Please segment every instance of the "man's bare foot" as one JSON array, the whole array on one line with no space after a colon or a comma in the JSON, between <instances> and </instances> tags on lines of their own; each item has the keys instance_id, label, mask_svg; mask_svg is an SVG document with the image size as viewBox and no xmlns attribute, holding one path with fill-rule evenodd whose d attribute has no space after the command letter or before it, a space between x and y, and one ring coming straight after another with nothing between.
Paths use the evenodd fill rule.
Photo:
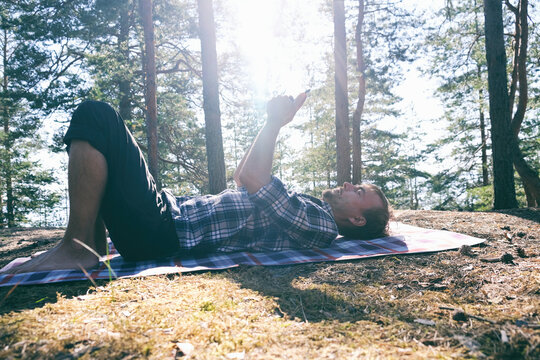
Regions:
<instances>
[{"instance_id":1,"label":"man's bare foot","mask_svg":"<svg viewBox=\"0 0 540 360\"><path fill-rule=\"evenodd\" d=\"M63 240L53 248L39 255L20 265L8 270L6 273L22 273L43 271L71 269L89 269L95 266L99 263L99 258L83 246L71 240L67 241Z\"/></svg>"}]
</instances>

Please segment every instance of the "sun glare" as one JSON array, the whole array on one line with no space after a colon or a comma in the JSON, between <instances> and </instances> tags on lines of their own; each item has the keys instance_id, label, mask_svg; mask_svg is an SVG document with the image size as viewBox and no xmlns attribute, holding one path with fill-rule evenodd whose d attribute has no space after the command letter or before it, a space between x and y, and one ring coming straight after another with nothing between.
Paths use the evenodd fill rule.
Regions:
<instances>
[{"instance_id":1,"label":"sun glare","mask_svg":"<svg viewBox=\"0 0 540 360\"><path fill-rule=\"evenodd\" d=\"M306 89L309 85L310 75L307 70L310 65L319 61L322 53L318 48L316 38L323 35L325 30L331 30L320 25L320 20L314 21L319 5L318 1L308 2L296 0L283 1L267 0L230 0L236 21L234 39L242 55L247 60L248 66L246 70L251 81L256 98L265 99L271 96L282 94L296 94Z\"/></svg>"}]
</instances>

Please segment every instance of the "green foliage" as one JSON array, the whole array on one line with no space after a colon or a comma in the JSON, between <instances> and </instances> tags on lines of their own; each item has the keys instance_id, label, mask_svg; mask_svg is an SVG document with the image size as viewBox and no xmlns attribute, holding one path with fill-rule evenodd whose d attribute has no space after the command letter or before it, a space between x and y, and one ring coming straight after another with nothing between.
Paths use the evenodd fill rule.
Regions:
<instances>
[{"instance_id":1,"label":"green foliage","mask_svg":"<svg viewBox=\"0 0 540 360\"><path fill-rule=\"evenodd\" d=\"M417 169L418 165L425 157L414 145L417 140L406 134L395 134L391 132L379 130L374 127L369 127L364 133L365 154L364 158L365 172L364 181L373 183L381 187L392 204L396 208L406 208L417 209L421 207L420 200L422 186L430 176L427 172Z\"/></svg>"},{"instance_id":2,"label":"green foliage","mask_svg":"<svg viewBox=\"0 0 540 360\"><path fill-rule=\"evenodd\" d=\"M158 93L158 150L160 158L160 176L165 186L182 193L204 193L206 188L206 154L204 150L204 129L195 117L200 87L198 54L188 51L188 43L195 35L197 21L195 3L188 1L164 1L155 2L154 12ZM93 6L93 12L88 16L86 26L95 34L94 38L80 39L87 42L88 71L93 80L90 97L107 102L118 110L141 147L146 149L146 139L144 95L144 75L141 69L141 54L144 46L138 11L138 0L123 0L115 2L97 0Z\"/></svg>"},{"instance_id":3,"label":"green foliage","mask_svg":"<svg viewBox=\"0 0 540 360\"><path fill-rule=\"evenodd\" d=\"M351 24L348 36L349 73L350 104L356 104L358 88L357 76L363 75L366 80L366 101L364 111L362 115L362 126L366 126L380 120L381 116L399 117L400 114L395 105L401 100L394 92L395 86L400 83L403 78L402 64L413 60L412 56L417 40L415 36L411 36L421 24L421 17L413 14L402 1L394 1L386 4L381 2L365 1L363 30L361 35L363 46L365 69L362 74L357 68L355 30L358 13L358 2L354 2L354 6L347 9ZM350 108L351 113L355 108Z\"/></svg>"},{"instance_id":4,"label":"green foliage","mask_svg":"<svg viewBox=\"0 0 540 360\"><path fill-rule=\"evenodd\" d=\"M159 124L160 158L163 159L161 169L163 186L171 189L175 194L198 193L204 193L207 186L205 154L205 147L204 129L198 124L194 112L190 108L182 94L171 92L162 94L158 99L159 117Z\"/></svg>"},{"instance_id":5,"label":"green foliage","mask_svg":"<svg viewBox=\"0 0 540 360\"><path fill-rule=\"evenodd\" d=\"M479 174L482 168L481 155L482 140L480 126L480 117L485 116L488 123L487 102L487 70L483 29L483 11L476 0L462 0L448 5L439 11L437 21L443 21L441 26L428 32L426 44L428 48L431 66L425 72L440 79L441 85L436 93L445 106L445 119L438 120L447 122L447 135L434 144L441 148L450 148L454 162L457 163L456 170L452 171L456 179L466 180L458 175L465 171L476 170ZM472 178L473 183L478 184L478 179ZM485 131L486 141L489 132ZM468 188L472 183L463 185Z\"/></svg>"},{"instance_id":6,"label":"green foliage","mask_svg":"<svg viewBox=\"0 0 540 360\"><path fill-rule=\"evenodd\" d=\"M298 155L292 165L294 176L294 180L303 192L316 196L321 196L322 190L336 186L336 144L334 124L334 109L330 99L334 96L330 86L326 86L319 89L312 90L309 101L306 105L310 116L309 121L298 127L308 140L299 157Z\"/></svg>"},{"instance_id":7,"label":"green foliage","mask_svg":"<svg viewBox=\"0 0 540 360\"><path fill-rule=\"evenodd\" d=\"M42 118L51 112L52 108L67 108L70 100L85 89L73 66L83 58L76 51L79 47L71 43L70 39L66 38L64 24L66 14L73 10L75 5L70 2L43 2L24 0L15 2L4 2L0 14L1 71L0 114L3 126L1 132L2 145L0 150L2 159L0 170L2 177L0 184L1 214L2 224L12 227L28 221L28 213L39 208L51 209L59 200L58 194L48 190L46 186L55 181L51 172L42 170L37 163L31 160L30 154L39 150L43 145L40 140L38 130L42 125Z\"/></svg>"},{"instance_id":8,"label":"green foliage","mask_svg":"<svg viewBox=\"0 0 540 360\"><path fill-rule=\"evenodd\" d=\"M438 199L435 209L457 209L484 210L490 207L486 204L493 199L482 182L482 166L491 167L488 102L487 81L487 70L485 47L483 4L478 0L462 0L450 2L438 12L430 28L426 28L426 45L424 53L432 65L424 72L439 79L441 84L437 92L438 97L445 106L445 118L438 121L447 123L447 134L431 145L438 150L440 161L446 163L445 170L433 177L430 189L433 199ZM529 164L535 169L540 169L538 161L538 117L539 113L537 99L539 88L538 66L534 62L535 57L530 57L528 68L529 94L531 98L521 132L521 147ZM539 46L537 26L531 20L529 50L531 54L537 54ZM482 140L480 126L481 113L485 116L485 138L488 155L486 165L482 164L481 157ZM505 6L505 19L506 33L510 35L513 31L513 17ZM507 35L509 70L512 62L512 37ZM446 185L441 188L439 180L444 178Z\"/></svg>"},{"instance_id":9,"label":"green foliage","mask_svg":"<svg viewBox=\"0 0 540 360\"><path fill-rule=\"evenodd\" d=\"M468 192L469 201L472 206L471 210L480 211L488 211L492 209L493 199L493 186L480 186L473 188L469 189Z\"/></svg>"},{"instance_id":10,"label":"green foliage","mask_svg":"<svg viewBox=\"0 0 540 360\"><path fill-rule=\"evenodd\" d=\"M480 0L457 0L447 3L421 31L419 20L430 16L414 16L399 2L366 2L363 34L367 96L361 123L364 181L381 185L395 207L476 210L489 209L492 193L482 183L480 112L487 114L487 94L482 5ZM39 168L29 157L43 146L38 135L43 119L57 109L69 111L86 98L106 101L118 110L142 148L146 143L142 62L143 39L137 0L45 0L2 1L0 12L0 43L7 45L8 62L0 64L0 75L8 79L7 87L0 89L0 114L4 125L0 132L2 224L7 220L7 197L11 198L12 224L26 222L30 212L53 207L58 201L58 194L45 190L54 180L51 173ZM158 78L159 152L163 185L178 193L206 193L207 183L204 126L201 121L202 91L196 2L189 0L154 0L155 37ZM331 38L318 45L327 55L325 64L313 64L308 70L314 76L309 85L312 91L304 110L309 119L296 127L306 141L303 150L290 146L297 132L285 132L278 142L274 172L304 192L320 197L322 189L336 186L334 83ZM229 183L232 187L232 171L240 161L264 121L265 105L254 100L251 80L247 74L236 43L219 49L220 97ZM436 120L446 128L446 135L425 147L419 129L413 128L403 133L381 130L379 123L382 118L401 118L394 88L403 78L401 63L412 60L413 55L430 61L425 72L441 81L437 94L445 107L444 118ZM528 72L529 78L529 103L520 134L520 146L529 165L540 170L540 85L540 36L536 10L531 12ZM349 89L351 114L358 95L358 89L354 35L358 2L349 0L346 4L349 54ZM302 21L294 21L301 8L285 13L274 31L286 41L306 41ZM218 41L225 36L223 31L233 26L233 17L225 12L226 2L215 1ZM322 15L331 18L331 2L326 0ZM425 171L428 157L436 164L436 170ZM507 32L512 32L512 18L506 13ZM55 137L56 151L62 151L59 132ZM425 33L427 41L420 47L416 43ZM486 133L489 149L489 127Z\"/></svg>"}]
</instances>

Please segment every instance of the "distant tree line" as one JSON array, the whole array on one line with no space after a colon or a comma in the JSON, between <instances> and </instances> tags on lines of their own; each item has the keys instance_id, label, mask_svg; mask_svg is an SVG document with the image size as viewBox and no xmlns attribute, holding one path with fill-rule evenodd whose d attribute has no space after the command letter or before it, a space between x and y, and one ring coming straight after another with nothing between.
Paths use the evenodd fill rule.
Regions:
<instances>
[{"instance_id":1,"label":"distant tree line","mask_svg":"<svg viewBox=\"0 0 540 360\"><path fill-rule=\"evenodd\" d=\"M275 172L299 190L319 196L322 189L349 181L374 183L382 187L395 207L473 210L539 205L540 133L539 127L540 103L540 33L537 26L539 10L525 0L453 0L433 14L418 14L399 1L379 0L323 0L320 13L334 23L334 37L316 44L325 57L324 65L311 69L310 99L304 108L308 121L296 126L308 139L302 149L292 149L284 137L277 145ZM27 223L31 213L44 213L59 206L62 195L50 189L58 174L43 168L33 155L40 149L61 150L62 128L51 145L39 138L45 119L60 118L67 124L69 112L82 101L90 98L111 103L120 113L148 158L149 167L159 186L171 188L175 193L216 193L232 185L232 171L263 121L264 109L251 97L250 80L242 70L244 61L233 47L218 53L216 44L227 36L219 31L235 19L227 10L227 0L50 0L0 0L0 114L3 124L0 134L0 225L11 227ZM445 108L444 118L433 120L446 128L446 135L435 140L423 133L422 125L400 113L395 88L404 77L402 65L422 58L424 62L423 73L439 80L437 94ZM381 120L390 118L409 125L405 131L382 129ZM296 11L284 3L282 12ZM279 26L291 29L298 25L285 23ZM291 36L291 32L283 31L279 36ZM430 162L437 166L434 170L425 165ZM302 6L319 6L305 1Z\"/></svg>"}]
</instances>

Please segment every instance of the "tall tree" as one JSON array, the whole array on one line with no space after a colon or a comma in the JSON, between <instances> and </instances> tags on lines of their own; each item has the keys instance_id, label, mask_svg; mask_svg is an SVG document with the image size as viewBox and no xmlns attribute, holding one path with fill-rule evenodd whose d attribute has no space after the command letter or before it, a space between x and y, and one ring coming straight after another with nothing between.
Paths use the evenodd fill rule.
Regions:
<instances>
[{"instance_id":1,"label":"tall tree","mask_svg":"<svg viewBox=\"0 0 540 360\"><path fill-rule=\"evenodd\" d=\"M424 57L431 60L431 66L426 68L426 73L439 79L440 85L435 93L444 105L444 117L438 121L447 121L448 126L442 138L433 144L438 152L447 153L446 149L451 149L452 163L432 179L439 184L433 184L432 190L440 190L438 209L448 209L454 207L475 210L474 198L469 197L470 193L479 191L489 185L489 171L491 164L488 160L489 143L487 138L488 128L485 117L487 105L487 69L484 40L483 9L477 0L460 0L449 3L437 13L433 22L435 27L426 29L427 45L424 49L429 49ZM455 182L445 187L439 185L443 175L451 179ZM478 199L478 207L484 207L484 202ZM457 193L458 198L453 199Z\"/></svg>"},{"instance_id":2,"label":"tall tree","mask_svg":"<svg viewBox=\"0 0 540 360\"><path fill-rule=\"evenodd\" d=\"M400 66L395 64L411 61L409 53L415 40L406 35L413 29L417 27L418 22L406 7L402 5L400 1L388 1L378 2L359 0L351 8L356 10L356 24L353 42L354 50L350 52L355 54L354 59L350 59L349 63L355 65L355 69L349 72L356 75L356 81L351 81L350 93L357 96L356 105L352 118L352 179L354 183L363 182L363 157L366 155L362 135L364 130L383 116L401 116L398 112L393 109L394 104L398 103L400 99L394 94L394 90L402 75Z\"/></svg>"},{"instance_id":3,"label":"tall tree","mask_svg":"<svg viewBox=\"0 0 540 360\"><path fill-rule=\"evenodd\" d=\"M519 0L517 6L513 6L509 0L506 0L507 7L515 14L515 24L514 43L513 50L514 54L509 96L509 108L511 113L514 107L516 92L518 92L518 99L516 109L511 121L512 132L507 135L512 138L513 156L514 166L521 178L525 192L528 206L532 207L536 207L540 206L540 179L537 172L527 164L521 151L519 145L519 133L524 119L528 101L527 57L528 38L529 34L528 25L528 0Z\"/></svg>"},{"instance_id":4,"label":"tall tree","mask_svg":"<svg viewBox=\"0 0 540 360\"><path fill-rule=\"evenodd\" d=\"M126 1L120 1L116 3L119 12L118 31L117 41L116 45L118 54L124 61L129 62L130 56L130 31L134 21L135 16L134 2ZM129 67L122 67L126 73L122 76L117 78L119 96L118 107L119 114L127 122L131 122L133 114L133 102L131 97L132 87L132 74L130 74ZM139 5L139 9L141 9L140 4Z\"/></svg>"},{"instance_id":5,"label":"tall tree","mask_svg":"<svg viewBox=\"0 0 540 360\"><path fill-rule=\"evenodd\" d=\"M58 200L56 195L46 190L46 185L54 181L53 173L41 170L39 165L31 159L31 154L35 154L43 144L37 131L42 125L42 118L49 113L51 108L64 106L68 98L74 97L78 94L81 81L73 70L75 64L81 64L82 56L78 52L79 48L65 37L64 15L73 9L72 4L64 5L56 3L43 4L35 1L4 2L0 14L0 27L1 31L0 44L0 74L1 78L0 99L0 114L3 126L0 132L2 161L0 168L2 180L0 188L0 197L2 201L1 219L7 226L12 227L26 220L26 214L42 206L53 206Z\"/></svg>"},{"instance_id":6,"label":"tall tree","mask_svg":"<svg viewBox=\"0 0 540 360\"><path fill-rule=\"evenodd\" d=\"M344 0L333 0L334 38L335 85L335 114L336 136L337 162L337 180L338 184L351 181L351 165L350 128L348 104L347 65L347 54Z\"/></svg>"},{"instance_id":7,"label":"tall tree","mask_svg":"<svg viewBox=\"0 0 540 360\"><path fill-rule=\"evenodd\" d=\"M493 166L494 209L504 209L517 207L512 161L513 157L513 137L507 135L511 134L510 119L511 115L509 104L505 47L504 42L502 8L502 2L498 0L484 0L484 10L486 45L486 55L488 71L488 86L489 96Z\"/></svg>"},{"instance_id":8,"label":"tall tree","mask_svg":"<svg viewBox=\"0 0 540 360\"><path fill-rule=\"evenodd\" d=\"M356 184L362 182L362 153L361 130L361 119L364 108L366 93L365 66L362 35L364 20L364 0L359 0L357 24L355 32L356 52L356 69L358 76L358 98L356 107L353 115L352 126L352 145L353 149L352 170L352 181Z\"/></svg>"},{"instance_id":9,"label":"tall tree","mask_svg":"<svg viewBox=\"0 0 540 360\"><path fill-rule=\"evenodd\" d=\"M212 0L198 0L199 24L199 31L201 43L201 50L203 81L203 106L205 115L207 159L208 163L209 191L214 194L223 191L226 187L225 167L219 101L218 75L215 27L213 12L213 4Z\"/></svg>"},{"instance_id":10,"label":"tall tree","mask_svg":"<svg viewBox=\"0 0 540 360\"><path fill-rule=\"evenodd\" d=\"M148 149L147 153L150 172L154 178L159 189L160 187L158 156L158 134L157 99L156 68L153 15L153 9L152 0L139 0L140 14L144 31L145 54L143 58L143 66L145 82L145 104L147 137Z\"/></svg>"},{"instance_id":11,"label":"tall tree","mask_svg":"<svg viewBox=\"0 0 540 360\"><path fill-rule=\"evenodd\" d=\"M446 4L433 22L434 26L426 29L428 39L424 58L431 58L431 66L427 72L441 80L441 84L436 93L445 106L445 116L449 124L447 133L436 145L440 147L453 147L452 155L454 161L445 174L456 182L448 186L455 189L461 200L447 202L449 205L472 210L479 209L483 210L491 208L493 201L493 188L488 188L491 168L491 161L487 158L491 145L488 137L489 125L485 118L488 100L487 93L487 69L483 2L478 0L455 0ZM528 52L521 41L522 26L517 18L518 6L514 7L507 1L507 6L503 7L506 53L511 55L512 63L506 65L510 70L510 111L516 111L513 117L526 114L523 123L520 145L526 160L514 166L519 173L518 166L522 164L530 166L533 173L538 170L538 148L534 141L538 126L537 106L534 99L539 90L535 69L537 56L533 55L538 47L537 37L538 33L534 26L523 34L531 34L530 50L532 55L522 67L527 69L520 73L525 75L521 92L518 71L518 57ZM517 98L518 91L533 100L528 102ZM521 205L523 189L519 186L516 190ZM534 16L538 13L532 13L530 23L534 23ZM451 192L445 191L446 196L454 196ZM522 180L515 185L525 184Z\"/></svg>"},{"instance_id":12,"label":"tall tree","mask_svg":"<svg viewBox=\"0 0 540 360\"><path fill-rule=\"evenodd\" d=\"M186 43L198 38L196 4L189 0L162 0L153 2L153 21L161 26L154 26L154 33L156 68L156 79L159 83L156 96L159 110L158 137L158 147L159 181L163 187L170 187L183 192L207 192L206 162L204 150L204 135L201 124L196 121L196 103L199 96L200 62L198 53L190 50ZM108 102L118 109L143 151L148 154L146 125L145 80L145 72L141 70L142 56L144 52L144 37L142 24L138 17L139 0L120 0L113 2L105 0L86 0L90 11L85 18L85 27L92 36L83 37L78 39L88 44L89 51L86 55L90 66L85 69L92 77L91 98Z\"/></svg>"}]
</instances>

